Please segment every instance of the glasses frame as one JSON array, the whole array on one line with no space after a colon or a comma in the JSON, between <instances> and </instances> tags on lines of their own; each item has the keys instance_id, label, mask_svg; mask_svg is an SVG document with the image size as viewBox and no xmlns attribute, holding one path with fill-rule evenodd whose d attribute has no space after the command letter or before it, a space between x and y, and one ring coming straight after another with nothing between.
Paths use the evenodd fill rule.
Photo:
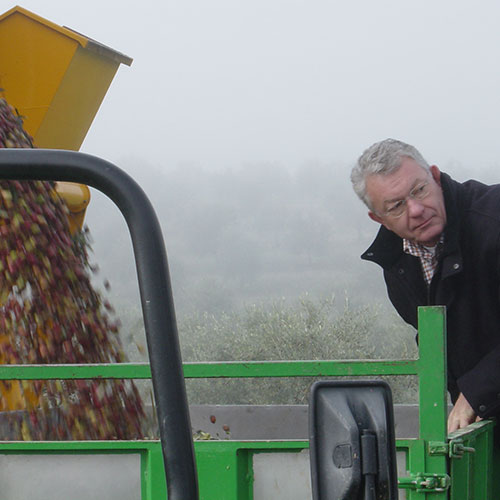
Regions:
<instances>
[{"instance_id":1,"label":"glasses frame","mask_svg":"<svg viewBox=\"0 0 500 500\"><path fill-rule=\"evenodd\" d=\"M426 188L430 183L432 179L428 178L432 176L428 172L426 180L414 187L407 196L399 200L391 202L396 205L400 203L402 204L400 206L403 212L399 213L394 213L388 210L379 215L386 217L390 217L396 219L402 217L407 211L407 203L409 199L416 200L420 201L424 199L430 194L430 190L426 190L423 194L417 196L416 191ZM399 205L398 208L399 211Z\"/></svg>"}]
</instances>

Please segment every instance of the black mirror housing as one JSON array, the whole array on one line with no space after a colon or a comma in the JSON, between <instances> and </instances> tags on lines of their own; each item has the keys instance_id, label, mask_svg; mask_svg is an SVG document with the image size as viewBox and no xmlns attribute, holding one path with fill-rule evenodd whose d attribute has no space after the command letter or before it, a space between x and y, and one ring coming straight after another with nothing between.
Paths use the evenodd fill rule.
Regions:
<instances>
[{"instance_id":1,"label":"black mirror housing","mask_svg":"<svg viewBox=\"0 0 500 500\"><path fill-rule=\"evenodd\" d=\"M320 381L313 384L310 395L309 413L310 457L313 500L398 500L394 420L391 389L385 381L376 381Z\"/></svg>"}]
</instances>

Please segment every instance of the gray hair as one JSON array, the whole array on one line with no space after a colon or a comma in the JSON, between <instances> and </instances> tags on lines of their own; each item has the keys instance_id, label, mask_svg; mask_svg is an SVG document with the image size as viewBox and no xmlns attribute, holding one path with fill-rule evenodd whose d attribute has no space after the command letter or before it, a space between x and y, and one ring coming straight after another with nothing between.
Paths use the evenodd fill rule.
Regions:
<instances>
[{"instance_id":1,"label":"gray hair","mask_svg":"<svg viewBox=\"0 0 500 500\"><path fill-rule=\"evenodd\" d=\"M401 141L393 139L387 139L374 144L364 151L353 168L351 174L351 181L355 192L362 201L366 204L368 208L372 209L371 202L366 192L366 178L370 175L387 175L393 173L399 169L404 158L410 158L414 160L423 168L428 171L430 168L427 162L415 147Z\"/></svg>"}]
</instances>

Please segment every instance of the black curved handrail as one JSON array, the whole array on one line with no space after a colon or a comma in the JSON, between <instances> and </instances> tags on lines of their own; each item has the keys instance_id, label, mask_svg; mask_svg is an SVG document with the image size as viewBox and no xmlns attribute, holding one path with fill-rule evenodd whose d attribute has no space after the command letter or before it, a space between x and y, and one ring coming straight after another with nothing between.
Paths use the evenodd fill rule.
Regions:
<instances>
[{"instance_id":1,"label":"black curved handrail","mask_svg":"<svg viewBox=\"0 0 500 500\"><path fill-rule=\"evenodd\" d=\"M22 149L0 149L0 179L69 181L89 185L103 192L117 205L126 220L131 235L138 277L157 411L169 500L198 500L198 489L193 445L173 301L165 247L159 223L151 203L139 185L127 174L114 165L102 159L87 154L60 150Z\"/></svg>"}]
</instances>

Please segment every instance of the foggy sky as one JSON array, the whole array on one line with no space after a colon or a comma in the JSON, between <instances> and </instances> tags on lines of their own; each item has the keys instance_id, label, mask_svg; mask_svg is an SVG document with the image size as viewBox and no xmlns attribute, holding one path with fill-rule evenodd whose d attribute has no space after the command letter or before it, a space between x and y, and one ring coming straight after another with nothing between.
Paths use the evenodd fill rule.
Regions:
<instances>
[{"instance_id":1,"label":"foggy sky","mask_svg":"<svg viewBox=\"0 0 500 500\"><path fill-rule=\"evenodd\" d=\"M270 169L296 168L315 163L332 165L331 196L350 190L349 175L351 166L367 145L390 136L416 145L427 160L460 179L477 176L488 182L499 182L498 135L500 128L500 31L498 27L500 3L490 0L479 2L452 0L411 2L392 0L363 1L309 0L142 0L87 0L81 3L58 0L23 0L20 5L56 23L67 26L135 59L131 67L121 65L81 149L111 161L131 173L147 191L157 209L172 193L161 172L193 171L193 184L197 182L196 170L243 170L265 165ZM96 260L108 256L101 235L128 240L119 214L110 219L112 210L94 193L86 218L91 228L96 225ZM343 210L358 228L376 228L351 192L352 207L346 200ZM370 235L353 250L353 267L363 265L357 256L371 243ZM164 213L159 213L169 250L171 227ZM379 275L379 270L371 265L366 272ZM15 5L4 3L4 12ZM122 236L114 236L118 226Z\"/></svg>"},{"instance_id":2,"label":"foggy sky","mask_svg":"<svg viewBox=\"0 0 500 500\"><path fill-rule=\"evenodd\" d=\"M370 143L391 136L417 145L429 161L443 167L457 162L470 167L496 166L500 109L499 20L500 4L494 1L476 2L455 0L413 2L390 0L371 1L293 0L145 0L141 2L122 0L71 2L60 0L24 0L20 5L56 23L70 27L134 58L132 67L121 66L81 149L117 163L123 158L144 159L165 169L192 164L218 168L267 161L293 166L309 160L332 161L349 166ZM4 10L14 6L3 1Z\"/></svg>"}]
</instances>

